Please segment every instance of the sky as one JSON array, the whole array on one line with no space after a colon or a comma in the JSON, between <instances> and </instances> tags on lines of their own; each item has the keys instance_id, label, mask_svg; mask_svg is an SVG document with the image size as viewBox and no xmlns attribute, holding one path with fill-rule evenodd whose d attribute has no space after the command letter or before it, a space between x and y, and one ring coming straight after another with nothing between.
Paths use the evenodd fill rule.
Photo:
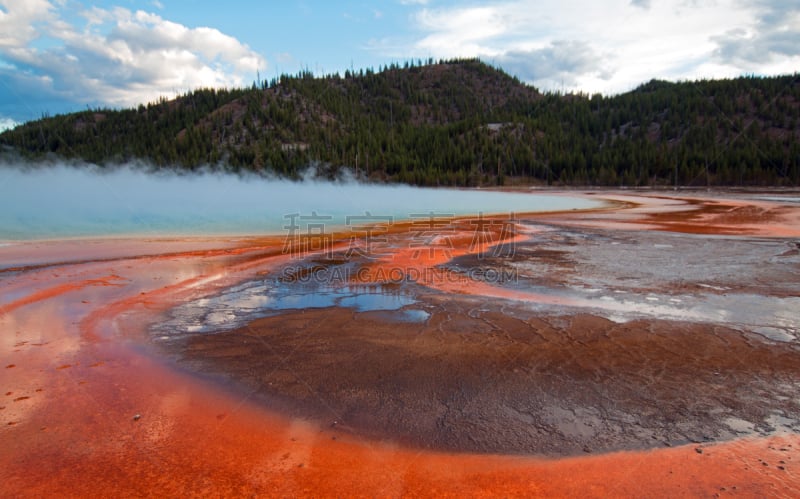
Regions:
<instances>
[{"instance_id":1,"label":"sky","mask_svg":"<svg viewBox=\"0 0 800 499\"><path fill-rule=\"evenodd\" d=\"M476 0L457 2L448 0L298 1L100 0L0 0L0 130L47 115L98 107L127 107L172 97L200 87L249 86L256 80L307 69L319 75L417 60L477 57L544 91L618 94L656 77L673 81L756 75L791 74L800 71L800 0Z\"/></svg>"}]
</instances>

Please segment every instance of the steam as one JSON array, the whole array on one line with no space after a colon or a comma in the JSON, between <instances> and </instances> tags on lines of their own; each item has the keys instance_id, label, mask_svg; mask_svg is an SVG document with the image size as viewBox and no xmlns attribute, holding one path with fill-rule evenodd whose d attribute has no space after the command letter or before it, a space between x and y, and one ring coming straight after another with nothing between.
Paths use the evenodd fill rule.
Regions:
<instances>
[{"instance_id":1,"label":"steam","mask_svg":"<svg viewBox=\"0 0 800 499\"><path fill-rule=\"evenodd\" d=\"M319 171L309 169L300 181L225 173L214 169L189 174L166 170L155 170L144 164L121 165L111 168L55 162L45 165L33 165L17 161L0 163L0 240L51 239L70 237L118 236L129 235L283 234L293 215L307 218L314 217L328 228L343 227L351 216L388 216L395 221L431 212L439 216L452 216L473 213L515 213L546 210L595 207L591 201L554 196L424 188L360 183L347 173L332 181L319 179Z\"/></svg>"}]
</instances>

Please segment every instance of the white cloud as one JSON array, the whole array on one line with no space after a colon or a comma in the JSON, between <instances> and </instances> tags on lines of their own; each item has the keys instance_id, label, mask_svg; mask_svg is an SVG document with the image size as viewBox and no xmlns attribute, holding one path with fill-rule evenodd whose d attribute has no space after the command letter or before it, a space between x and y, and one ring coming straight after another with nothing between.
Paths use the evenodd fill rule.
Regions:
<instances>
[{"instance_id":1,"label":"white cloud","mask_svg":"<svg viewBox=\"0 0 800 499\"><path fill-rule=\"evenodd\" d=\"M800 55L800 4L783 0L763 0L753 3L754 19L746 25L735 27L722 34L712 37L718 46L714 53L715 59L719 62L746 68L758 67L759 65L794 58L795 64L787 64L787 70L797 67L797 60Z\"/></svg>"},{"instance_id":2,"label":"white cloud","mask_svg":"<svg viewBox=\"0 0 800 499\"><path fill-rule=\"evenodd\" d=\"M612 93L628 90L651 78L686 79L705 77L726 77L749 72L761 74L796 71L800 57L800 7L795 0L716 0L707 2L694 0L617 0L605 2L589 2L581 0L510 0L498 2L483 0L464 6L432 7L418 5L412 18L417 35L414 39L385 38L371 43L372 50L394 57L481 57L544 89L553 90L565 86L572 90Z\"/></svg>"},{"instance_id":3,"label":"white cloud","mask_svg":"<svg viewBox=\"0 0 800 499\"><path fill-rule=\"evenodd\" d=\"M578 79L587 76L594 76L602 80L609 80L613 75L613 70L607 61L608 57L597 53L586 42L557 40L544 47L530 50L510 51L495 58L496 63L511 73L527 75L527 78L538 86L551 89L560 87L573 88L578 84Z\"/></svg>"},{"instance_id":4,"label":"white cloud","mask_svg":"<svg viewBox=\"0 0 800 499\"><path fill-rule=\"evenodd\" d=\"M0 132L16 127L19 123L9 118L4 117L0 117Z\"/></svg>"},{"instance_id":5,"label":"white cloud","mask_svg":"<svg viewBox=\"0 0 800 499\"><path fill-rule=\"evenodd\" d=\"M291 64L297 62L290 52L282 52L274 55L276 61L281 64Z\"/></svg>"},{"instance_id":6,"label":"white cloud","mask_svg":"<svg viewBox=\"0 0 800 499\"><path fill-rule=\"evenodd\" d=\"M0 46L0 50L12 49L28 43L38 37L36 23L53 21L54 17L52 11L53 7L48 0L0 0Z\"/></svg>"},{"instance_id":7,"label":"white cloud","mask_svg":"<svg viewBox=\"0 0 800 499\"><path fill-rule=\"evenodd\" d=\"M61 5L41 0L0 0L0 60L13 68L3 75L17 85L35 82L43 89L68 100L80 102L99 102L112 105L131 105L199 87L224 87L244 85L255 77L256 71L266 69L266 61L242 42L215 29L206 27L190 28L144 11L133 12L124 8L104 9L93 7L81 12L85 25L71 24L61 17ZM37 44L37 40L47 40L44 44Z\"/></svg>"},{"instance_id":8,"label":"white cloud","mask_svg":"<svg viewBox=\"0 0 800 499\"><path fill-rule=\"evenodd\" d=\"M476 55L485 55L497 52L484 43L513 30L513 20L503 8L490 6L475 7L448 9L424 9L417 13L415 18L419 28L430 33L416 43L415 49L420 52L429 51L433 53L445 56L456 56L460 52L467 51L472 52Z\"/></svg>"}]
</instances>

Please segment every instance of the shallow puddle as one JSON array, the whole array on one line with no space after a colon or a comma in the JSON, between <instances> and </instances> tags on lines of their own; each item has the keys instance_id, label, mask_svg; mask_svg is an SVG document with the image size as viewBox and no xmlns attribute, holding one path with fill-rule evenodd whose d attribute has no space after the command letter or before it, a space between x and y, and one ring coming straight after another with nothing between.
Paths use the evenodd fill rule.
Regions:
<instances>
[{"instance_id":1,"label":"shallow puddle","mask_svg":"<svg viewBox=\"0 0 800 499\"><path fill-rule=\"evenodd\" d=\"M424 321L428 314L421 310L401 310L405 307L417 303L417 299L410 293L397 286L376 284L368 285L345 285L337 286L311 282L307 283L285 282L278 280L257 280L239 284L213 296L201 298L179 306L172 310L168 320L152 327L157 337L164 340L181 333L212 333L231 330L245 325L254 320L291 310L305 310L338 307L348 308L358 312L391 312L391 319L411 322Z\"/></svg>"}]
</instances>

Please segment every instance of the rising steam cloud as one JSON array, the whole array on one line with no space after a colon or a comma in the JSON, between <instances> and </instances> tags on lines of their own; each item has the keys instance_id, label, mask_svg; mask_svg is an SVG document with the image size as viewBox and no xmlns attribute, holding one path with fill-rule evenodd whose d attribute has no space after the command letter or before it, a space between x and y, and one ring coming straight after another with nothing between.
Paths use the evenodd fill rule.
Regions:
<instances>
[{"instance_id":1,"label":"rising steam cloud","mask_svg":"<svg viewBox=\"0 0 800 499\"><path fill-rule=\"evenodd\" d=\"M0 240L10 240L119 235L282 234L294 213L305 218L316 216L318 221L331 229L346 226L348 216L374 216L391 217L395 221L427 213L443 216L476 213L518 213L535 211L592 207L592 202L564 197L445 189L429 189L406 186L365 184L346 177L333 181L317 180L312 170L299 182L282 179L245 176L210 171L200 174L181 174L174 171L151 171L139 164L122 165L110 169L61 163L32 167L21 162L0 163Z\"/></svg>"}]
</instances>

